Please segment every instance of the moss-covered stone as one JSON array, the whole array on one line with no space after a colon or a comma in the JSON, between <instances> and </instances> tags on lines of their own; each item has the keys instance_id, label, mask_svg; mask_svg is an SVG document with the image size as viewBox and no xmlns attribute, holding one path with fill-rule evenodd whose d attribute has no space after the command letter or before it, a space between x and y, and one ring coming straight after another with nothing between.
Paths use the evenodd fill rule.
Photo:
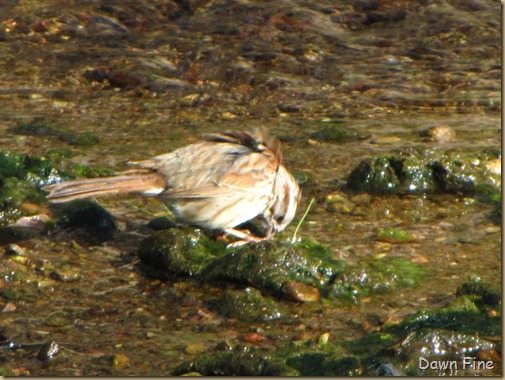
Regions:
<instances>
[{"instance_id":1,"label":"moss-covered stone","mask_svg":"<svg viewBox=\"0 0 505 380\"><path fill-rule=\"evenodd\" d=\"M199 275L204 269L208 265L214 261L218 255L226 252L225 243L212 240L208 237L199 229L194 228L178 229L173 228L159 231L142 241L138 251L141 262L155 275L165 278L173 274Z\"/></svg>"},{"instance_id":2,"label":"moss-covered stone","mask_svg":"<svg viewBox=\"0 0 505 380\"><path fill-rule=\"evenodd\" d=\"M501 224L502 222L502 209L501 194L496 194L491 196L491 200L494 204L494 208L489 215L491 219L494 223Z\"/></svg>"},{"instance_id":3,"label":"moss-covered stone","mask_svg":"<svg viewBox=\"0 0 505 380\"><path fill-rule=\"evenodd\" d=\"M320 141L333 142L337 142L341 143L355 140L359 140L367 138L371 134L364 133L352 128L333 122L331 123L322 123L315 132L310 135L310 137Z\"/></svg>"},{"instance_id":4,"label":"moss-covered stone","mask_svg":"<svg viewBox=\"0 0 505 380\"><path fill-rule=\"evenodd\" d=\"M243 290L226 290L217 301L213 302L218 312L226 317L238 319L242 321L253 322L266 321L284 318L287 313L287 309L281 304L269 298L265 297L256 289L249 287Z\"/></svg>"},{"instance_id":5,"label":"moss-covered stone","mask_svg":"<svg viewBox=\"0 0 505 380\"><path fill-rule=\"evenodd\" d=\"M225 279L231 281L249 284L259 289L267 289L280 295L284 284L289 281L294 281L317 287L327 284L342 268L342 263L332 257L331 250L325 246L309 240L304 240L295 245L289 244L278 245L270 242L242 247L231 253L216 260L209 265L203 273L204 278L210 280L217 279L221 280Z\"/></svg>"},{"instance_id":6,"label":"moss-covered stone","mask_svg":"<svg viewBox=\"0 0 505 380\"><path fill-rule=\"evenodd\" d=\"M394 228L390 228L385 230L379 231L377 235L377 240L382 242L393 243L407 243L415 241L417 239L413 235L404 230Z\"/></svg>"},{"instance_id":7,"label":"moss-covered stone","mask_svg":"<svg viewBox=\"0 0 505 380\"><path fill-rule=\"evenodd\" d=\"M306 352L293 355L286 360L286 363L291 367L299 371L301 376L323 376L324 374L323 363L326 358L330 356L330 354L326 352Z\"/></svg>"},{"instance_id":8,"label":"moss-covered stone","mask_svg":"<svg viewBox=\"0 0 505 380\"><path fill-rule=\"evenodd\" d=\"M350 173L346 187L346 189L355 192L366 192L376 194L389 194L398 193L400 186L400 180L389 158L385 157L376 157L378 158L364 160Z\"/></svg>"},{"instance_id":9,"label":"moss-covered stone","mask_svg":"<svg viewBox=\"0 0 505 380\"><path fill-rule=\"evenodd\" d=\"M405 287L414 286L427 275L427 270L421 265L399 257L386 256L384 257L372 257L362 261L358 267L348 268L343 277L335 277L330 285L324 289L324 295L328 298L333 299L338 298L354 300L371 292L380 293L393 291L401 287Z\"/></svg>"},{"instance_id":10,"label":"moss-covered stone","mask_svg":"<svg viewBox=\"0 0 505 380\"><path fill-rule=\"evenodd\" d=\"M190 361L184 363L175 368L172 375L182 375L192 372L196 372L206 376L295 376L300 374L296 371L280 362L254 352L246 352L236 350L227 352L217 352L212 354L202 355Z\"/></svg>"},{"instance_id":11,"label":"moss-covered stone","mask_svg":"<svg viewBox=\"0 0 505 380\"><path fill-rule=\"evenodd\" d=\"M495 160L499 153L487 151L466 154L440 151L433 148L426 148L418 147L399 152L395 154L383 155L362 161L349 175L346 189L353 192L365 192L379 194L459 193L469 195L474 195L486 199L500 191L501 183L500 175L494 171L488 163Z\"/></svg>"},{"instance_id":12,"label":"moss-covered stone","mask_svg":"<svg viewBox=\"0 0 505 380\"><path fill-rule=\"evenodd\" d=\"M98 239L99 241L111 239L115 231L119 230L112 215L95 201L86 199L80 199L73 201L54 205L52 209L59 221L59 223L65 227L76 228L84 228L89 230L92 234L93 239Z\"/></svg>"},{"instance_id":13,"label":"moss-covered stone","mask_svg":"<svg viewBox=\"0 0 505 380\"><path fill-rule=\"evenodd\" d=\"M476 302L486 305L493 306L497 306L501 302L502 296L501 291L499 285L494 286L488 283L482 282L479 278L475 278L459 286L456 292L456 296L462 296L466 295L470 296L474 296Z\"/></svg>"},{"instance_id":14,"label":"moss-covered stone","mask_svg":"<svg viewBox=\"0 0 505 380\"><path fill-rule=\"evenodd\" d=\"M65 180L71 177L68 173L60 172L55 169L51 163L43 158L34 157L29 155L19 154L0 150L0 225L6 225L15 221L21 217L31 214L22 207L23 202L39 203L38 204L45 202L45 194L41 191L41 187L50 184Z\"/></svg>"},{"instance_id":15,"label":"moss-covered stone","mask_svg":"<svg viewBox=\"0 0 505 380\"><path fill-rule=\"evenodd\" d=\"M467 376L472 373L472 369L467 367L466 370L462 365L464 357L475 358L480 351L495 349L497 345L490 340L481 337L477 334L471 333L464 333L452 330L438 329L421 329L413 331L403 340L396 351L397 357L403 361L402 365L406 374L411 375L435 376L448 375L458 375ZM426 367L426 363L432 361L439 363L445 363L446 366L440 366L437 368ZM456 361L458 366L446 367L451 361ZM426 360L420 362L420 357ZM495 367L500 363L494 363ZM484 370L482 374L487 374Z\"/></svg>"},{"instance_id":16,"label":"moss-covered stone","mask_svg":"<svg viewBox=\"0 0 505 380\"><path fill-rule=\"evenodd\" d=\"M363 261L357 266L349 266L344 261L336 259L331 249L310 239L304 239L296 244L266 242L245 246L231 250L226 249L224 242L211 240L199 230L189 229L170 229L159 231L142 242L139 253L142 263L149 267L153 275L164 278L177 274L198 276L202 281L218 282L227 281L251 286L261 291L280 297L302 302L318 302L321 294L324 298L334 299L355 300L363 294L392 291L399 287L414 286L425 276L426 272L421 265L401 258L385 256L381 258L373 257Z\"/></svg>"},{"instance_id":17,"label":"moss-covered stone","mask_svg":"<svg viewBox=\"0 0 505 380\"><path fill-rule=\"evenodd\" d=\"M433 312L423 310L410 317L407 318L399 324L391 327L389 331L401 334L405 334L424 329L441 329L452 330L464 333L478 333L489 336L501 334L501 322L499 317L488 317L483 313L477 313L473 311L452 311L450 309L442 309L441 311Z\"/></svg>"}]
</instances>

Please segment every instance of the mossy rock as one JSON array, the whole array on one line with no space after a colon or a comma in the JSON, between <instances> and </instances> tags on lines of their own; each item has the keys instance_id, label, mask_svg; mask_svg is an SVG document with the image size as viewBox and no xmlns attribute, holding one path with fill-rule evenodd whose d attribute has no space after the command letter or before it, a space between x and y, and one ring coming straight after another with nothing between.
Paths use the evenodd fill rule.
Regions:
<instances>
[{"instance_id":1,"label":"mossy rock","mask_svg":"<svg viewBox=\"0 0 505 380\"><path fill-rule=\"evenodd\" d=\"M310 135L311 138L321 141L330 142L336 142L340 143L352 141L357 140L362 140L369 137L371 134L364 133L352 128L334 123L327 123L327 125L323 125L315 132Z\"/></svg>"},{"instance_id":2,"label":"mossy rock","mask_svg":"<svg viewBox=\"0 0 505 380\"><path fill-rule=\"evenodd\" d=\"M286 308L272 299L264 296L256 289L249 287L242 290L228 290L223 293L220 298L212 303L219 313L229 318L235 318L242 321L253 322L267 321L285 318L288 313Z\"/></svg>"},{"instance_id":3,"label":"mossy rock","mask_svg":"<svg viewBox=\"0 0 505 380\"><path fill-rule=\"evenodd\" d=\"M329 285L323 289L323 293L326 298L354 300L369 293L381 293L394 292L399 288L416 286L421 281L428 275L428 271L421 265L400 257L388 256L382 257L371 257L364 260L357 266L346 270L344 277L335 277Z\"/></svg>"},{"instance_id":4,"label":"mossy rock","mask_svg":"<svg viewBox=\"0 0 505 380\"><path fill-rule=\"evenodd\" d=\"M260 289L266 289L280 295L284 284L289 281L293 281L319 288L328 282L343 269L343 262L334 259L329 247L317 243L310 240L304 240L297 244L280 244L269 242L243 247L212 262L201 274L208 280L224 280L248 284Z\"/></svg>"},{"instance_id":5,"label":"mossy rock","mask_svg":"<svg viewBox=\"0 0 505 380\"><path fill-rule=\"evenodd\" d=\"M41 187L47 185L59 182L71 178L70 174L56 170L51 162L43 158L34 156L4 151L0 150L0 226L4 226L14 222L21 217L30 214L21 207L23 203L27 202L41 204L45 202L45 193L41 191Z\"/></svg>"},{"instance_id":6,"label":"mossy rock","mask_svg":"<svg viewBox=\"0 0 505 380\"><path fill-rule=\"evenodd\" d=\"M184 363L175 368L172 374L176 376L191 373L198 373L205 376L296 376L300 374L297 371L280 362L278 362L269 357L253 352L245 352L237 350L226 352L218 352L199 356L193 360Z\"/></svg>"},{"instance_id":7,"label":"mossy rock","mask_svg":"<svg viewBox=\"0 0 505 380\"><path fill-rule=\"evenodd\" d=\"M364 160L349 174L346 189L352 192L366 192L376 194L412 194L435 193L455 193L475 196L488 199L494 194L499 193L501 188L501 176L490 169L488 163L496 159L496 153L485 151L478 153L466 153L445 152L432 148L417 147L392 154L379 156Z\"/></svg>"},{"instance_id":8,"label":"mossy rock","mask_svg":"<svg viewBox=\"0 0 505 380\"><path fill-rule=\"evenodd\" d=\"M87 199L80 199L68 202L57 204L51 207L58 219L58 223L67 228L86 228L92 235L93 240L104 241L112 238L114 232L119 230L112 215L95 201Z\"/></svg>"},{"instance_id":9,"label":"mossy rock","mask_svg":"<svg viewBox=\"0 0 505 380\"><path fill-rule=\"evenodd\" d=\"M219 254L226 254L225 242L214 241L204 234L202 230L195 228L188 228L182 229L172 228L158 231L151 236L143 240L138 250L139 257L143 265L153 274L159 277L168 278L173 274L196 275L200 275L209 263L213 262Z\"/></svg>"}]
</instances>

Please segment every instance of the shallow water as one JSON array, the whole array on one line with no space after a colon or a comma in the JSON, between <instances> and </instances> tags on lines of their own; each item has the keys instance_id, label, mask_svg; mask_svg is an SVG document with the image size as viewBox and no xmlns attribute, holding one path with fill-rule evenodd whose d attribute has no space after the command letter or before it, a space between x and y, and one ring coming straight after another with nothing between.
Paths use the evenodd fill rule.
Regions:
<instances>
[{"instance_id":1,"label":"shallow water","mask_svg":"<svg viewBox=\"0 0 505 380\"><path fill-rule=\"evenodd\" d=\"M2 279L0 285L16 292L14 311L0 313L2 325L8 326L8 335L24 343L56 340L64 352L48 363L36 361L33 350L17 350L5 354L5 363L21 375L167 375L181 362L224 341L238 343L252 330L269 338L259 344L267 353L292 341L315 338L328 331L332 340L348 340L377 328L371 321L393 322L420 309L435 309L473 274L495 284L501 276L500 227L490 220L491 206L464 196L374 196L358 215L327 211L324 198L338 189L335 180L343 181L361 160L378 154L418 145L462 152L477 152L489 147L500 149L500 61L499 36L499 3L483 0L478 15L456 2L393 2L374 11L383 18L371 23L370 10L360 8L358 2L295 2L293 14L288 13L285 4L270 6L250 1L249 13L227 2L194 2L190 11L178 9L176 4L153 1L146 10L132 2L108 2L107 6L91 2L11 2L1 7L0 64L0 143L1 149L44 156L53 148L68 148L74 155L67 160L123 170L126 162L164 153L197 140L202 133L265 125L281 138L287 168L312 175L314 185L305 187L298 219L313 196L317 201L298 233L330 245L338 257L355 264L370 256L391 255L421 263L432 275L418 286L360 298L356 303L343 302L289 305L293 315L289 322L246 323L223 318L208 307L207 300L228 285L201 285L184 276L167 282L150 279L137 269L135 251L141 239L152 233L144 226L154 215L165 212L160 201L133 196L101 199L100 203L117 217L123 230L110 241L91 245L79 231L58 230L51 235L19 243L28 251L29 263L14 265L20 275ZM52 136L17 135L7 130L38 117L67 132L96 132L100 143L87 147L71 146ZM182 85L160 81L151 86L89 82L83 72L103 66L151 81L154 75L183 81ZM327 120L335 120L370 135L374 138L343 143L312 141L309 135ZM395 244L376 242L378 229L399 227L418 237L415 243ZM418 132L440 124L454 128L457 138L444 144L424 141ZM52 271L73 273L78 278L66 282L54 280ZM288 239L294 231L297 219L281 236ZM126 364L114 364L119 355L127 355ZM418 21L416 32L411 29L412 20ZM0 298L1 309L8 302Z\"/></svg>"}]
</instances>

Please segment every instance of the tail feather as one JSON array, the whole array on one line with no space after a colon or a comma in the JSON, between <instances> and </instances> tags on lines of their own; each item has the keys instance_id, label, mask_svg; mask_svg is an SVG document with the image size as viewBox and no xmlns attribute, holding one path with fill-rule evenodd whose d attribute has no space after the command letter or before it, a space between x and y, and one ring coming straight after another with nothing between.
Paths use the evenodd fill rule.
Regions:
<instances>
[{"instance_id":1,"label":"tail feather","mask_svg":"<svg viewBox=\"0 0 505 380\"><path fill-rule=\"evenodd\" d=\"M118 194L136 192L151 194L155 195L162 192L165 188L165 181L161 175L154 173L147 174L137 174L81 180L69 181L54 185L44 187L43 190L50 191L47 197L51 203L62 203L77 199L113 194Z\"/></svg>"}]
</instances>

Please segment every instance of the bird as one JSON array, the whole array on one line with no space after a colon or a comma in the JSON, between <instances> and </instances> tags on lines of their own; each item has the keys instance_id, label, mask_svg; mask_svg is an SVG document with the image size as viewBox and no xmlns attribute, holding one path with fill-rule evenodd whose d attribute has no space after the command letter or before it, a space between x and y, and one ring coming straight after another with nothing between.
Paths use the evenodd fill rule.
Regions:
<instances>
[{"instance_id":1,"label":"bird","mask_svg":"<svg viewBox=\"0 0 505 380\"><path fill-rule=\"evenodd\" d=\"M52 203L60 203L82 198L136 192L148 196L157 196L172 209L177 219L189 225L197 226L210 231L217 230L240 239L227 247L234 247L272 239L276 233L283 231L294 217L301 197L301 190L293 176L282 163L281 143L276 137L272 137L267 127L260 127L253 133L246 131L235 131L203 135L203 140L147 160L127 163L132 168L119 173L115 176L90 179L79 179L46 186L42 189L49 192L47 199ZM266 225L264 236L258 236L237 227L257 217L261 217Z\"/></svg>"}]
</instances>

